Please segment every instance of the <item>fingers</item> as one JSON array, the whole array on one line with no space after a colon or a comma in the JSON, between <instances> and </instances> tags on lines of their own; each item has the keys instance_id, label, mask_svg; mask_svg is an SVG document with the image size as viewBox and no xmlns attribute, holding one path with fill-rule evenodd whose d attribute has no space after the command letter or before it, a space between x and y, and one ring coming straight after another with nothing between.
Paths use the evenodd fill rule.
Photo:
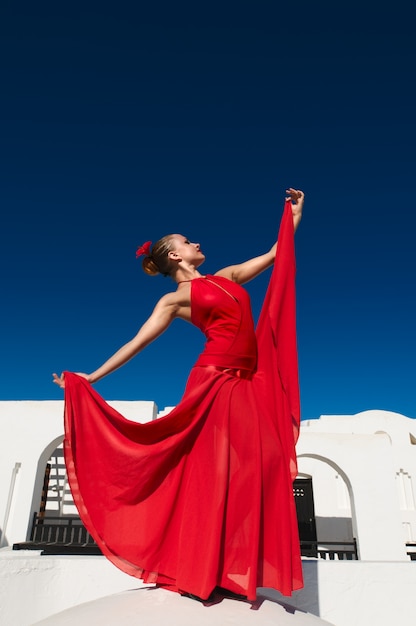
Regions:
<instances>
[{"instance_id":1,"label":"fingers","mask_svg":"<svg viewBox=\"0 0 416 626\"><path fill-rule=\"evenodd\" d=\"M300 190L298 190L293 188L290 188L286 189L286 194L289 194L290 198L287 199L297 200L303 197L304 197L304 193Z\"/></svg>"},{"instance_id":2,"label":"fingers","mask_svg":"<svg viewBox=\"0 0 416 626\"><path fill-rule=\"evenodd\" d=\"M300 190L298 190L293 188L289 188L287 189L286 190L286 194L290 194L289 195L285 197L285 201L291 201L294 206L302 206L304 201L304 193Z\"/></svg>"},{"instance_id":3,"label":"fingers","mask_svg":"<svg viewBox=\"0 0 416 626\"><path fill-rule=\"evenodd\" d=\"M61 375L62 376L59 376L55 373L53 373L53 383L57 384L60 388L65 388L65 383L64 379L65 377L63 372Z\"/></svg>"}]
</instances>

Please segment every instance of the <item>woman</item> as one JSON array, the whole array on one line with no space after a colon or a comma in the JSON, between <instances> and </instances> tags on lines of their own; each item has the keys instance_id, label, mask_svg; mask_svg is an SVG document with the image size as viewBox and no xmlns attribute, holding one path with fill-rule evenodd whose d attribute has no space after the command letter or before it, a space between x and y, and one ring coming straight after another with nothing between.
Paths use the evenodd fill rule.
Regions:
<instances>
[{"instance_id":1,"label":"woman","mask_svg":"<svg viewBox=\"0 0 416 626\"><path fill-rule=\"evenodd\" d=\"M255 600L257 587L273 587L287 596L303 585L293 486L296 470L295 446L299 429L299 402L295 322L295 280L294 235L302 216L304 193L289 187L277 241L268 252L240 264L224 268L212 275L203 275L198 271L205 258L199 245L176 233L163 238L152 247L149 241L138 249L145 273L169 275L177 284L177 289L161 298L137 335L91 374L53 374L54 382L65 389L65 454L69 483L81 518L105 555L124 572L159 585L206 600L216 587ZM125 364L162 333L177 316L194 324L207 336L205 347L192 369L181 401L168 415L152 422L140 425L126 419L106 403L90 385ZM258 323L254 328L248 293L240 286L275 264Z\"/></svg>"}]
</instances>

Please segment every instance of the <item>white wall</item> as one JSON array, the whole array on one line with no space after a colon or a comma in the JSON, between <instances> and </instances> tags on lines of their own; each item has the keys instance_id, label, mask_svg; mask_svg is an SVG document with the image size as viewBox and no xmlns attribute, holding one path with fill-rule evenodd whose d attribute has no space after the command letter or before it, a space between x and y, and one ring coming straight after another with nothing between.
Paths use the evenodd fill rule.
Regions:
<instances>
[{"instance_id":1,"label":"white wall","mask_svg":"<svg viewBox=\"0 0 416 626\"><path fill-rule=\"evenodd\" d=\"M261 594L317 616L337 626L413 626L416 622L416 608L414 602L414 591L416 587L416 563L394 563L351 561L328 561L303 559L305 587L288 598L271 589L261 589ZM0 553L0 624L7 626L29 626L42 619L76 605L127 590L134 590L146 586L141 581L124 574L103 557L79 556L39 556L31 551L19 552L3 549ZM167 615L167 624L182 626L176 615ZM91 611L91 625L101 620ZM253 611L248 610L249 616L253 617ZM141 620L138 614L137 623ZM263 623L259 614L259 622Z\"/></svg>"},{"instance_id":2,"label":"white wall","mask_svg":"<svg viewBox=\"0 0 416 626\"><path fill-rule=\"evenodd\" d=\"M411 601L416 582L416 561L411 562L406 554L405 541L416 540L415 482L416 470L416 421L398 414L384 411L368 411L352 416L323 416L319 419L302 422L298 445L299 471L301 476L312 476L319 538L331 539L327 533L337 524L337 534L344 523L344 532L357 538L360 561L341 561L303 560L306 577L305 588L293 595L293 603L339 626L362 626L374 623L385 626L395 623L405 626L416 623L416 613ZM63 401L20 401L16 402L0 402L0 527L2 540L0 554L0 622L13 626L25 626L24 621L10 619L16 612L29 611L38 619L79 602L120 590L134 588L141 584L118 570L102 557L47 557L10 550L10 545L28 538L33 511L38 511L46 462L63 439ZM155 418L158 412L153 402L109 402L128 419L145 422Z\"/></svg>"},{"instance_id":3,"label":"white wall","mask_svg":"<svg viewBox=\"0 0 416 626\"><path fill-rule=\"evenodd\" d=\"M356 508L350 512L356 533L360 529L360 545L365 551L360 558L372 558L377 549L376 541L383 531L397 534L396 544L416 540L416 420L393 412L373 410L350 416L323 416L319 419L302 422L298 451L300 471L313 476L317 518L324 511L323 515L329 517L328 506L332 509L334 517L343 516L349 508L342 506L342 488L334 486L334 482L343 483L348 487L350 506ZM324 508L322 500L327 493L334 495ZM311 458L320 457L311 470ZM328 470L324 465L333 467L332 474ZM370 533L374 530L375 534L372 541ZM334 464L342 470L340 475ZM387 558L389 553L383 554ZM313 434L315 439L309 437Z\"/></svg>"},{"instance_id":4,"label":"white wall","mask_svg":"<svg viewBox=\"0 0 416 626\"><path fill-rule=\"evenodd\" d=\"M302 422L297 449L300 475L312 476L319 538L329 539L331 520L344 520L345 533L351 532L358 540L360 558L364 560L408 560L405 543L416 539L415 485L416 465L416 421L398 414L382 411L369 411L353 416L324 416L319 419ZM0 458L0 513L1 547L26 540L30 529L33 512L39 509L45 466L50 457L63 438L63 401L19 401L15 402L0 402L1 453ZM152 402L115 402L109 403L128 418L136 421L145 422L157 417L157 406ZM166 408L160 415L170 411Z\"/></svg>"},{"instance_id":5,"label":"white wall","mask_svg":"<svg viewBox=\"0 0 416 626\"><path fill-rule=\"evenodd\" d=\"M63 439L63 401L1 401L0 406L0 547L27 540L30 530L33 513L39 510L41 495L46 464L53 452ZM146 422L156 417L157 409L153 402L141 401L131 402L115 401L110 403L113 407L129 419L140 422Z\"/></svg>"},{"instance_id":6,"label":"white wall","mask_svg":"<svg viewBox=\"0 0 416 626\"><path fill-rule=\"evenodd\" d=\"M390 440L386 435L321 434L310 432L303 432L298 446L299 468L302 472L302 458L313 458L332 467L344 480L348 488L352 513L353 534L357 538L359 555L362 560L407 560L405 543L403 534ZM325 493L324 483L319 480L322 474L318 471L315 490L322 498ZM331 506L336 517L336 502ZM327 512L330 505L326 507Z\"/></svg>"}]
</instances>

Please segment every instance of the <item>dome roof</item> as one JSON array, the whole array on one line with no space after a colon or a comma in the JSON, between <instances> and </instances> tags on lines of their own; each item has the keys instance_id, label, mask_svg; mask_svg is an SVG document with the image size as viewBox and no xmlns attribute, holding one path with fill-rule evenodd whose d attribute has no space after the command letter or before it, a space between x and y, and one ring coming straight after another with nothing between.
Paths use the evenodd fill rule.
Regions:
<instances>
[{"instance_id":1,"label":"dome roof","mask_svg":"<svg viewBox=\"0 0 416 626\"><path fill-rule=\"evenodd\" d=\"M126 591L76 606L37 622L35 626L90 626L97 623L101 626L130 626L136 625L169 626L207 626L227 624L227 626L269 626L276 624L280 626L332 626L329 622L322 620L318 617L295 608L285 601L278 601L268 598L266 594L259 593L257 601L251 602L220 597L218 603L204 604L197 601L163 589L151 587L145 587Z\"/></svg>"}]
</instances>

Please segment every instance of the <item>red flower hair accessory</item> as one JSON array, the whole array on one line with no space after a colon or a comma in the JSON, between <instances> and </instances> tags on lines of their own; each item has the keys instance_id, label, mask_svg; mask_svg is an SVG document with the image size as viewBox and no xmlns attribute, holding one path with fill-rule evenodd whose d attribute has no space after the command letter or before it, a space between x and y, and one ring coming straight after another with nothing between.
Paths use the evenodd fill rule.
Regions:
<instances>
[{"instance_id":1,"label":"red flower hair accessory","mask_svg":"<svg viewBox=\"0 0 416 626\"><path fill-rule=\"evenodd\" d=\"M148 256L150 256L150 249L152 242L150 241L148 241L146 242L136 250L136 258L137 258L143 255Z\"/></svg>"}]
</instances>

